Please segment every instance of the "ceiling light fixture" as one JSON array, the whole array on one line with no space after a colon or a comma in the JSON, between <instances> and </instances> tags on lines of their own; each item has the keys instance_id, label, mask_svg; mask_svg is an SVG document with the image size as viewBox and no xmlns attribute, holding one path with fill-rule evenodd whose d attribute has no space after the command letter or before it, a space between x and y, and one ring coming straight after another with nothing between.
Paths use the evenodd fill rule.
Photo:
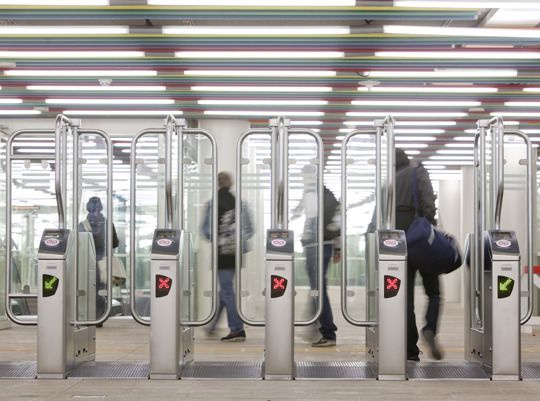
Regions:
<instances>
[{"instance_id":1,"label":"ceiling light fixture","mask_svg":"<svg viewBox=\"0 0 540 401\"><path fill-rule=\"evenodd\" d=\"M208 110L203 113L207 115L234 115L255 116L259 115L276 116L280 115L295 116L322 116L326 113L322 112L313 112L301 111L289 110L285 111L267 110L253 111L255 110L220 110Z\"/></svg>"},{"instance_id":2,"label":"ceiling light fixture","mask_svg":"<svg viewBox=\"0 0 540 401\"><path fill-rule=\"evenodd\" d=\"M441 118L452 117L464 117L468 114L464 112L433 112L435 113L427 112L394 112L390 113L386 112L347 112L346 115L349 116L372 117L385 117L389 114L394 117L415 117L434 118L443 117Z\"/></svg>"},{"instance_id":3,"label":"ceiling light fixture","mask_svg":"<svg viewBox=\"0 0 540 401\"><path fill-rule=\"evenodd\" d=\"M106 34L110 35L121 34L129 34L129 26L31 26L9 25L7 26L0 26L0 35L99 35Z\"/></svg>"},{"instance_id":4,"label":"ceiling light fixture","mask_svg":"<svg viewBox=\"0 0 540 401\"><path fill-rule=\"evenodd\" d=\"M345 26L318 26L314 27L306 26L293 26L289 27L285 26L242 26L232 27L226 26L222 27L200 26L163 26L162 29L163 34L180 35L259 35L327 35L350 34L350 28Z\"/></svg>"},{"instance_id":5,"label":"ceiling light fixture","mask_svg":"<svg viewBox=\"0 0 540 401\"><path fill-rule=\"evenodd\" d=\"M147 5L164 5L187 6L245 6L254 7L277 6L283 7L310 6L308 7L321 6L335 7L344 6L356 6L356 0L147 0Z\"/></svg>"},{"instance_id":6,"label":"ceiling light fixture","mask_svg":"<svg viewBox=\"0 0 540 401\"><path fill-rule=\"evenodd\" d=\"M154 105L159 104L163 105L168 104L174 104L174 99L133 99L111 98L96 99L82 98L61 98L59 99L45 99L46 104L103 104L120 105L124 104L133 105L135 104L140 105Z\"/></svg>"},{"instance_id":7,"label":"ceiling light fixture","mask_svg":"<svg viewBox=\"0 0 540 401\"><path fill-rule=\"evenodd\" d=\"M436 78L441 77L445 78L450 77L510 77L517 76L517 69L511 69L491 70L485 69L438 69L440 70L428 71L367 71L366 74L370 77L417 77Z\"/></svg>"},{"instance_id":8,"label":"ceiling light fixture","mask_svg":"<svg viewBox=\"0 0 540 401\"><path fill-rule=\"evenodd\" d=\"M413 26L390 25L383 26L383 33L400 34L425 35L454 36L466 36L489 37L502 37L525 38L540 38L540 30L530 29L517 29L495 28L472 28L450 27Z\"/></svg>"},{"instance_id":9,"label":"ceiling light fixture","mask_svg":"<svg viewBox=\"0 0 540 401\"><path fill-rule=\"evenodd\" d=\"M179 110L146 110L143 109L139 110L64 110L62 114L75 115L157 115L162 116L183 114L183 111Z\"/></svg>"},{"instance_id":10,"label":"ceiling light fixture","mask_svg":"<svg viewBox=\"0 0 540 401\"><path fill-rule=\"evenodd\" d=\"M0 109L0 115L34 115L41 114L41 111L37 110L30 109L24 110L18 110L4 109Z\"/></svg>"},{"instance_id":11,"label":"ceiling light fixture","mask_svg":"<svg viewBox=\"0 0 540 401\"><path fill-rule=\"evenodd\" d=\"M93 58L127 58L144 57L146 53L139 51L0 51L0 57L5 58Z\"/></svg>"},{"instance_id":12,"label":"ceiling light fixture","mask_svg":"<svg viewBox=\"0 0 540 401\"><path fill-rule=\"evenodd\" d=\"M183 75L210 76L279 76L302 77L321 77L336 76L336 71L303 71L293 70L289 71L281 70L186 70Z\"/></svg>"},{"instance_id":13,"label":"ceiling light fixture","mask_svg":"<svg viewBox=\"0 0 540 401\"><path fill-rule=\"evenodd\" d=\"M146 70L141 70L137 71L129 70L5 70L3 75L20 76L76 76L91 77L132 76L156 76L158 71Z\"/></svg>"},{"instance_id":14,"label":"ceiling light fixture","mask_svg":"<svg viewBox=\"0 0 540 401\"><path fill-rule=\"evenodd\" d=\"M244 99L242 100L199 100L197 104L206 105L260 105L275 106L284 105L305 106L324 105L328 104L328 101L320 100L260 100Z\"/></svg>"},{"instance_id":15,"label":"ceiling light fixture","mask_svg":"<svg viewBox=\"0 0 540 401\"><path fill-rule=\"evenodd\" d=\"M365 106L393 106L416 107L474 107L481 106L481 102L475 101L413 101L409 100L397 101L376 101L370 100L368 101L353 101L350 103L354 105Z\"/></svg>"},{"instance_id":16,"label":"ceiling light fixture","mask_svg":"<svg viewBox=\"0 0 540 401\"><path fill-rule=\"evenodd\" d=\"M421 58L454 59L458 58L473 59L477 59L480 54L476 51L467 52L461 51L453 51L446 51L448 52L434 51L385 51L375 52L375 57L404 58ZM540 52L522 52L518 51L506 52L495 52L487 51L485 52L481 52L482 59L540 59Z\"/></svg>"},{"instance_id":17,"label":"ceiling light fixture","mask_svg":"<svg viewBox=\"0 0 540 401\"><path fill-rule=\"evenodd\" d=\"M61 91L165 91L167 87L163 86L147 86L143 85L137 86L104 86L98 85L94 86L72 85L29 85L25 87L28 90Z\"/></svg>"},{"instance_id":18,"label":"ceiling light fixture","mask_svg":"<svg viewBox=\"0 0 540 401\"><path fill-rule=\"evenodd\" d=\"M322 51L318 52L312 51L262 51L257 52L243 51L179 51L175 53L175 57L180 58L228 58L226 59L235 58L267 58L278 59L301 58L336 58L345 57L343 52Z\"/></svg>"},{"instance_id":19,"label":"ceiling light fixture","mask_svg":"<svg viewBox=\"0 0 540 401\"><path fill-rule=\"evenodd\" d=\"M330 92L334 89L331 87L320 87L286 86L272 86L267 86L192 86L191 90L195 91L232 92L238 91L239 92Z\"/></svg>"},{"instance_id":20,"label":"ceiling light fixture","mask_svg":"<svg viewBox=\"0 0 540 401\"><path fill-rule=\"evenodd\" d=\"M429 93L492 93L498 92L498 88L490 87L435 87L431 86L411 87L381 87L380 86L369 89L365 87L359 87L357 91L368 92L407 92L418 93L422 92Z\"/></svg>"},{"instance_id":21,"label":"ceiling light fixture","mask_svg":"<svg viewBox=\"0 0 540 401\"><path fill-rule=\"evenodd\" d=\"M535 0L531 2L525 1L518 2L504 1L493 1L489 0L481 1L448 1L418 0L394 0L394 6L399 7L424 8L465 8L469 9L474 8L481 8L491 9L495 8L518 9L540 9L540 4Z\"/></svg>"}]
</instances>

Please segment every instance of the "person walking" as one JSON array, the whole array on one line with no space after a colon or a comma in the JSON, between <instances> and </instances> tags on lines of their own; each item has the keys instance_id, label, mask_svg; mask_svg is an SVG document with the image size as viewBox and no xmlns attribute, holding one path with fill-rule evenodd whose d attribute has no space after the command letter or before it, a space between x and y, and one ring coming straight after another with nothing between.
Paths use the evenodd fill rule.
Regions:
<instances>
[{"instance_id":1,"label":"person walking","mask_svg":"<svg viewBox=\"0 0 540 401\"><path fill-rule=\"evenodd\" d=\"M228 335L220 339L224 342L237 342L246 340L246 335L243 323L236 311L236 297L233 283L236 265L236 237L235 197L230 191L232 184L232 177L227 172L219 172L218 177L218 254L217 258L218 280L220 285L218 310L207 332L212 337L222 312L226 308L228 326L230 331ZM242 215L242 235L243 241L242 248L243 252L247 251L247 241L252 235L252 228L248 210L243 208ZM203 232L207 239L211 240L211 206L209 202L203 227Z\"/></svg>"},{"instance_id":2,"label":"person walking","mask_svg":"<svg viewBox=\"0 0 540 401\"><path fill-rule=\"evenodd\" d=\"M395 152L396 156L396 176L395 180L396 214L396 229L407 231L416 214L426 217L431 224L436 225L435 217L436 211L433 189L427 170L420 164L416 166L412 166L409 159L403 149L397 148ZM425 324L422 329L422 334L430 350L431 356L437 360L442 359L443 355L436 341L437 327L440 310L440 285L438 275L420 269L408 260L407 265L407 359L413 361L419 361L420 351L417 344L419 336L416 320L414 302L414 295L416 274L418 270L422 279L423 286L428 299L428 303L425 318ZM415 209L413 193L413 174L416 174L416 178L418 197L418 210Z\"/></svg>"}]
</instances>

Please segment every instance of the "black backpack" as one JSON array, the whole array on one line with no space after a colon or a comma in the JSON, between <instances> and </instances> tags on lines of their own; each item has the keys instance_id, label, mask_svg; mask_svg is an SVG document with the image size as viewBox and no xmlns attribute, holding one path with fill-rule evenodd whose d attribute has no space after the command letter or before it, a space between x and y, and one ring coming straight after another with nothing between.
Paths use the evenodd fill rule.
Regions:
<instances>
[{"instance_id":1,"label":"black backpack","mask_svg":"<svg viewBox=\"0 0 540 401\"><path fill-rule=\"evenodd\" d=\"M323 219L324 227L324 239L325 241L333 239L341 235L340 214L340 204L337 200L332 192L328 188L324 187L324 201L323 199L324 213Z\"/></svg>"}]
</instances>

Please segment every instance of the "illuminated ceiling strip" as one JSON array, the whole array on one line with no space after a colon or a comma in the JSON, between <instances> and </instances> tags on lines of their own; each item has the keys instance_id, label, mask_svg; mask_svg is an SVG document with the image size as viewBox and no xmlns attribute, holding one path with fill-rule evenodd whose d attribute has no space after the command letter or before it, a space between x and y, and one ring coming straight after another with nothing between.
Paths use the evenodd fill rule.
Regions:
<instances>
[{"instance_id":1,"label":"illuminated ceiling strip","mask_svg":"<svg viewBox=\"0 0 540 401\"><path fill-rule=\"evenodd\" d=\"M290 115L299 116L322 116L326 113L322 112L314 112L300 111L288 110L284 111L268 110L255 111L249 110L239 110L235 111L227 110L220 111L216 110L208 110L203 112L204 114L211 115L247 115L245 116L254 115L263 115L274 116L281 115L292 116Z\"/></svg>"},{"instance_id":2,"label":"illuminated ceiling strip","mask_svg":"<svg viewBox=\"0 0 540 401\"><path fill-rule=\"evenodd\" d=\"M21 99L16 99L0 98L0 104L19 104L23 103L23 100Z\"/></svg>"},{"instance_id":3,"label":"illuminated ceiling strip","mask_svg":"<svg viewBox=\"0 0 540 401\"><path fill-rule=\"evenodd\" d=\"M267 86L192 86L190 90L197 91L206 91L221 92L219 91L227 92L231 91L248 92L330 92L334 89L331 87L309 87L295 86L297 87L289 86L272 86Z\"/></svg>"},{"instance_id":4,"label":"illuminated ceiling strip","mask_svg":"<svg viewBox=\"0 0 540 401\"><path fill-rule=\"evenodd\" d=\"M427 118L450 117L464 117L468 115L467 113L463 112L439 112L435 113L427 112L392 112L391 114L392 116L407 117L423 117ZM351 116L374 117L373 116L385 117L389 114L386 112L347 112L346 115Z\"/></svg>"},{"instance_id":5,"label":"illuminated ceiling strip","mask_svg":"<svg viewBox=\"0 0 540 401\"><path fill-rule=\"evenodd\" d=\"M474 51L469 52L459 51L439 52L435 51L381 51L379 52L375 52L375 57L406 58L424 58L453 59L459 58L472 59L540 59L540 52L530 52L514 51L510 52Z\"/></svg>"},{"instance_id":6,"label":"illuminated ceiling strip","mask_svg":"<svg viewBox=\"0 0 540 401\"><path fill-rule=\"evenodd\" d=\"M0 35L104 35L129 34L129 26L33 26L35 25L29 26L7 25L9 26L0 26Z\"/></svg>"},{"instance_id":7,"label":"illuminated ceiling strip","mask_svg":"<svg viewBox=\"0 0 540 401\"><path fill-rule=\"evenodd\" d=\"M127 105L140 104L144 105L146 104L150 105L157 104L174 104L175 100L171 99L121 99L115 98L105 99L72 98L68 99L45 99L46 104L109 104L114 105L129 104Z\"/></svg>"},{"instance_id":8,"label":"illuminated ceiling strip","mask_svg":"<svg viewBox=\"0 0 540 401\"><path fill-rule=\"evenodd\" d=\"M138 51L0 51L0 57L5 58L131 58L144 57L146 53Z\"/></svg>"},{"instance_id":9,"label":"illuminated ceiling strip","mask_svg":"<svg viewBox=\"0 0 540 401\"><path fill-rule=\"evenodd\" d=\"M265 105L271 106L287 105L304 106L324 105L328 104L328 101L320 100L279 100L253 100L248 99L244 100L199 100L197 104L206 105Z\"/></svg>"},{"instance_id":10,"label":"illuminated ceiling strip","mask_svg":"<svg viewBox=\"0 0 540 401\"><path fill-rule=\"evenodd\" d=\"M529 117L537 119L540 119L540 112L527 112L513 111L510 111L506 112L493 112L489 114L493 116L512 117Z\"/></svg>"},{"instance_id":11,"label":"illuminated ceiling strip","mask_svg":"<svg viewBox=\"0 0 540 401\"><path fill-rule=\"evenodd\" d=\"M377 86L369 87L363 86L365 87L359 87L357 91L368 92L408 92L439 93L493 93L498 92L498 88L490 87L452 87L448 86L442 87L435 87L431 86L427 87L381 87ZM359 82L362 84L362 81Z\"/></svg>"},{"instance_id":12,"label":"illuminated ceiling strip","mask_svg":"<svg viewBox=\"0 0 540 401\"><path fill-rule=\"evenodd\" d=\"M526 92L540 92L540 87L535 87L531 88L523 88L523 91Z\"/></svg>"},{"instance_id":13,"label":"illuminated ceiling strip","mask_svg":"<svg viewBox=\"0 0 540 401\"><path fill-rule=\"evenodd\" d=\"M261 51L257 52L243 51L179 51L175 53L175 57L180 58L248 58L252 59L257 58L287 59L296 58L339 58L344 57L344 52L339 52L323 51L319 52L301 51Z\"/></svg>"},{"instance_id":14,"label":"illuminated ceiling strip","mask_svg":"<svg viewBox=\"0 0 540 401\"><path fill-rule=\"evenodd\" d=\"M505 106L514 107L536 107L540 106L540 102L517 101L511 101L509 102L505 102L504 104Z\"/></svg>"},{"instance_id":15,"label":"illuminated ceiling strip","mask_svg":"<svg viewBox=\"0 0 540 401\"><path fill-rule=\"evenodd\" d=\"M520 2L502 1L493 1L489 0L483 1L451 1L415 0L417 1L409 0L394 0L394 6L399 7L422 8L486 8L490 9L494 8L515 9L540 9L540 4L536 1L529 2L525 1Z\"/></svg>"},{"instance_id":16,"label":"illuminated ceiling strip","mask_svg":"<svg viewBox=\"0 0 540 401\"><path fill-rule=\"evenodd\" d=\"M399 120L394 124L397 126L455 126L457 123L454 121L407 121ZM349 126L361 125L362 126L373 126L374 122L372 121L344 121L343 124Z\"/></svg>"},{"instance_id":17,"label":"illuminated ceiling strip","mask_svg":"<svg viewBox=\"0 0 540 401\"><path fill-rule=\"evenodd\" d=\"M51 6L62 5L73 6L74 4L73 0L0 0L0 5L6 5L21 6L28 5ZM80 6L109 6L109 0L77 0L75 5Z\"/></svg>"},{"instance_id":18,"label":"illuminated ceiling strip","mask_svg":"<svg viewBox=\"0 0 540 401\"><path fill-rule=\"evenodd\" d=\"M302 71L292 70L290 71L278 70L210 70L186 70L183 75L210 76L242 76L240 77L248 76L252 77L259 76L278 77L278 76L301 77L328 77L337 75L335 71Z\"/></svg>"},{"instance_id":19,"label":"illuminated ceiling strip","mask_svg":"<svg viewBox=\"0 0 540 401\"><path fill-rule=\"evenodd\" d=\"M420 141L434 141L438 138L430 136L397 136L396 135L395 140L400 142L404 142L413 141L411 142ZM441 132L418 132L418 134L429 133L433 134L436 133L440 133L445 132L443 131ZM394 132L399 133L398 129ZM431 130L426 130L429 131ZM406 132L409 133L411 132Z\"/></svg>"},{"instance_id":20,"label":"illuminated ceiling strip","mask_svg":"<svg viewBox=\"0 0 540 401\"><path fill-rule=\"evenodd\" d=\"M25 110L15 110L3 109L5 110L0 109L0 115L32 115L41 114L41 111L31 109Z\"/></svg>"},{"instance_id":21,"label":"illuminated ceiling strip","mask_svg":"<svg viewBox=\"0 0 540 401\"><path fill-rule=\"evenodd\" d=\"M441 70L429 71L367 71L366 73L368 77L426 77L434 78L439 77L445 78L452 77L512 77L517 76L517 70L515 69L468 69L439 69Z\"/></svg>"},{"instance_id":22,"label":"illuminated ceiling strip","mask_svg":"<svg viewBox=\"0 0 540 401\"><path fill-rule=\"evenodd\" d=\"M306 6L310 7L321 6L337 7L344 6L356 6L356 0L148 0L147 5L164 5L187 6L238 6L261 7L273 6L276 7L297 7Z\"/></svg>"},{"instance_id":23,"label":"illuminated ceiling strip","mask_svg":"<svg viewBox=\"0 0 540 401\"><path fill-rule=\"evenodd\" d=\"M29 85L25 88L28 90L65 91L165 91L167 87L163 86L148 86L144 85L136 86L92 86L74 85L76 86L66 85Z\"/></svg>"},{"instance_id":24,"label":"illuminated ceiling strip","mask_svg":"<svg viewBox=\"0 0 540 401\"><path fill-rule=\"evenodd\" d=\"M183 114L183 111L179 110L147 110L141 109L139 110L64 110L63 113L73 115L160 115L165 116L170 115Z\"/></svg>"},{"instance_id":25,"label":"illuminated ceiling strip","mask_svg":"<svg viewBox=\"0 0 540 401\"><path fill-rule=\"evenodd\" d=\"M265 26L245 27L241 26L233 27L226 26L222 27L200 26L162 26L162 34L202 35L290 35L337 35L350 34L350 28L343 26L318 26L314 27L306 26L293 26L289 27L283 26Z\"/></svg>"},{"instance_id":26,"label":"illuminated ceiling strip","mask_svg":"<svg viewBox=\"0 0 540 401\"><path fill-rule=\"evenodd\" d=\"M129 70L5 70L3 75L20 76L76 76L89 77L96 76L94 77L135 76L156 76L158 71L146 70L141 70L137 71Z\"/></svg>"},{"instance_id":27,"label":"illuminated ceiling strip","mask_svg":"<svg viewBox=\"0 0 540 401\"><path fill-rule=\"evenodd\" d=\"M370 101L353 101L350 103L354 105L365 106L395 106L418 107L473 107L480 106L482 102L474 101L413 101L409 100L397 101L376 101L372 100Z\"/></svg>"},{"instance_id":28,"label":"illuminated ceiling strip","mask_svg":"<svg viewBox=\"0 0 540 401\"><path fill-rule=\"evenodd\" d=\"M383 26L383 33L402 34L425 35L462 36L493 37L533 38L540 38L540 30L536 29L516 29L494 28L471 28L449 27L437 27L415 26L387 25Z\"/></svg>"}]
</instances>

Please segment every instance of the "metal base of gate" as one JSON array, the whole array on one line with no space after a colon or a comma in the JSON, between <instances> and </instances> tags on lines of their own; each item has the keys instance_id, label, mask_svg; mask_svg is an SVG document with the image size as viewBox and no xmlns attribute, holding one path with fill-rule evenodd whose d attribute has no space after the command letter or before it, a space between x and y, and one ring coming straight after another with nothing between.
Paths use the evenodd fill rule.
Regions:
<instances>
[{"instance_id":1,"label":"metal base of gate","mask_svg":"<svg viewBox=\"0 0 540 401\"><path fill-rule=\"evenodd\" d=\"M25 379L31 379L36 378L37 374L37 362L26 361L22 362L17 362L0 362L0 378Z\"/></svg>"},{"instance_id":2,"label":"metal base of gate","mask_svg":"<svg viewBox=\"0 0 540 401\"><path fill-rule=\"evenodd\" d=\"M295 379L298 380L375 380L376 376L367 363L363 362L297 362L296 365Z\"/></svg>"},{"instance_id":3,"label":"metal base of gate","mask_svg":"<svg viewBox=\"0 0 540 401\"><path fill-rule=\"evenodd\" d=\"M523 362L521 365L521 375L523 380L540 380L540 363L532 362Z\"/></svg>"},{"instance_id":4,"label":"metal base of gate","mask_svg":"<svg viewBox=\"0 0 540 401\"><path fill-rule=\"evenodd\" d=\"M181 379L226 379L249 380L262 380L262 362L250 362L208 361L193 361L193 362L186 364L181 371Z\"/></svg>"},{"instance_id":5,"label":"metal base of gate","mask_svg":"<svg viewBox=\"0 0 540 401\"><path fill-rule=\"evenodd\" d=\"M149 379L150 367L148 361L118 361L108 362L104 361L102 362L87 362L76 368L68 375L68 379L101 379L105 378L116 379Z\"/></svg>"},{"instance_id":6,"label":"metal base of gate","mask_svg":"<svg viewBox=\"0 0 540 401\"><path fill-rule=\"evenodd\" d=\"M482 368L478 365L467 362L415 362L407 361L407 375L410 380L489 380L489 378Z\"/></svg>"}]
</instances>

